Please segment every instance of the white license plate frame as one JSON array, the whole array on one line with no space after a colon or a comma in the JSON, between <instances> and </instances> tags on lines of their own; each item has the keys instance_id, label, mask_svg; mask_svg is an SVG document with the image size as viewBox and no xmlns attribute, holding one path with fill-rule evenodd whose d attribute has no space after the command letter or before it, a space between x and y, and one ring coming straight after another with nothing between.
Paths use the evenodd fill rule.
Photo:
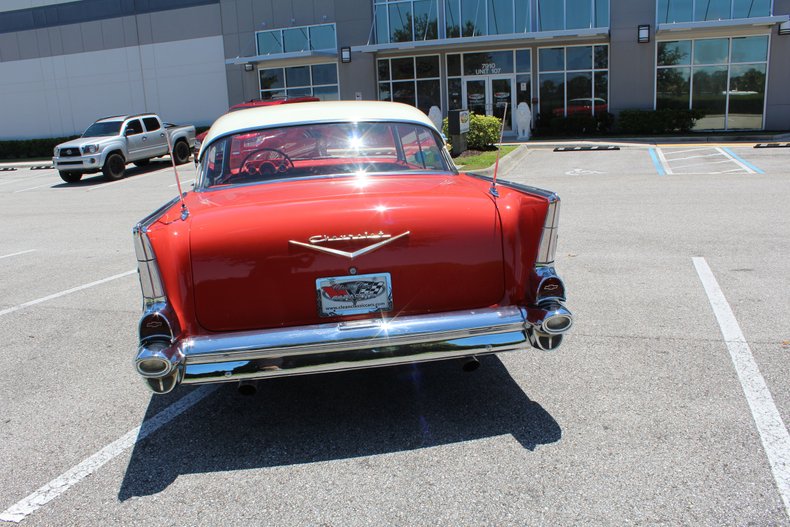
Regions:
<instances>
[{"instance_id":1,"label":"white license plate frame","mask_svg":"<svg viewBox=\"0 0 790 527\"><path fill-rule=\"evenodd\" d=\"M375 273L373 274L318 278L316 282L317 308L321 317L329 317L353 315L392 311L392 290L390 273Z\"/></svg>"}]
</instances>

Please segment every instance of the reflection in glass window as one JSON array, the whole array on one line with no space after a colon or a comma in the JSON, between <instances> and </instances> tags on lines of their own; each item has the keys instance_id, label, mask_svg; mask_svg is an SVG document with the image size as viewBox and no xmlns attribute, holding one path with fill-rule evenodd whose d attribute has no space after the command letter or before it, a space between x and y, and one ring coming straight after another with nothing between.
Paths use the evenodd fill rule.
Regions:
<instances>
[{"instance_id":1,"label":"reflection in glass window","mask_svg":"<svg viewBox=\"0 0 790 527\"><path fill-rule=\"evenodd\" d=\"M537 31L548 31L565 29L564 24L565 13L564 8L564 2L555 0L537 0Z\"/></svg>"},{"instance_id":2,"label":"reflection in glass window","mask_svg":"<svg viewBox=\"0 0 790 527\"><path fill-rule=\"evenodd\" d=\"M735 19L743 19L771 16L771 0L658 0L657 9L657 20L659 24L698 21L709 21Z\"/></svg>"},{"instance_id":3,"label":"reflection in glass window","mask_svg":"<svg viewBox=\"0 0 790 527\"><path fill-rule=\"evenodd\" d=\"M593 14L590 9L590 4L589 0L566 0L566 29L577 29L593 27L592 20L592 16Z\"/></svg>"},{"instance_id":4,"label":"reflection in glass window","mask_svg":"<svg viewBox=\"0 0 790 527\"><path fill-rule=\"evenodd\" d=\"M448 80L448 107L450 110L463 108L461 80L460 78L452 78Z\"/></svg>"},{"instance_id":5,"label":"reflection in glass window","mask_svg":"<svg viewBox=\"0 0 790 527\"><path fill-rule=\"evenodd\" d=\"M690 82L691 68L686 67L682 68L669 68L659 69L657 74L656 103L657 109L667 108L672 109L688 109L690 105Z\"/></svg>"},{"instance_id":6,"label":"reflection in glass window","mask_svg":"<svg viewBox=\"0 0 790 527\"><path fill-rule=\"evenodd\" d=\"M565 69L565 61L564 48L541 48L539 51L539 65L540 71L561 71Z\"/></svg>"},{"instance_id":7,"label":"reflection in glass window","mask_svg":"<svg viewBox=\"0 0 790 527\"><path fill-rule=\"evenodd\" d=\"M737 19L741 18L766 17L771 15L771 0L733 0L733 18Z\"/></svg>"},{"instance_id":8,"label":"reflection in glass window","mask_svg":"<svg viewBox=\"0 0 790 527\"><path fill-rule=\"evenodd\" d=\"M727 62L729 39L712 39L698 40L695 42L694 55L694 64L722 64Z\"/></svg>"},{"instance_id":9,"label":"reflection in glass window","mask_svg":"<svg viewBox=\"0 0 790 527\"><path fill-rule=\"evenodd\" d=\"M581 115L594 115L608 111L608 45L597 45L595 46L571 46L563 48L539 48L539 78L540 120L541 126L550 126L551 119Z\"/></svg>"},{"instance_id":10,"label":"reflection in glass window","mask_svg":"<svg viewBox=\"0 0 790 527\"><path fill-rule=\"evenodd\" d=\"M463 37L468 37L486 35L486 7L485 0L460 0L461 12L461 31Z\"/></svg>"},{"instance_id":11,"label":"reflection in glass window","mask_svg":"<svg viewBox=\"0 0 790 527\"><path fill-rule=\"evenodd\" d=\"M334 49L336 48L335 33L335 29L334 25L320 25L318 26L313 26L309 28L310 48L312 50L321 50Z\"/></svg>"},{"instance_id":12,"label":"reflection in glass window","mask_svg":"<svg viewBox=\"0 0 790 527\"><path fill-rule=\"evenodd\" d=\"M284 52L288 53L291 52L297 52L309 50L309 46L308 31L306 27L299 27L290 29L283 30L283 42Z\"/></svg>"},{"instance_id":13,"label":"reflection in glass window","mask_svg":"<svg viewBox=\"0 0 790 527\"><path fill-rule=\"evenodd\" d=\"M288 87L310 86L310 72L308 66L299 66L297 67L289 67L285 69L286 75L286 82Z\"/></svg>"},{"instance_id":14,"label":"reflection in glass window","mask_svg":"<svg viewBox=\"0 0 790 527\"><path fill-rule=\"evenodd\" d=\"M727 123L729 129L762 129L762 123L766 81L766 64L751 64L749 65L732 65L730 72L730 85Z\"/></svg>"},{"instance_id":15,"label":"reflection in glass window","mask_svg":"<svg viewBox=\"0 0 790 527\"><path fill-rule=\"evenodd\" d=\"M566 48L567 60L567 70L592 70L592 46L578 46L576 47L570 47ZM602 46L600 47L604 48L606 47Z\"/></svg>"},{"instance_id":16,"label":"reflection in glass window","mask_svg":"<svg viewBox=\"0 0 790 527\"><path fill-rule=\"evenodd\" d=\"M445 18L446 38L457 38L461 36L460 5L457 0L450 0L445 2Z\"/></svg>"},{"instance_id":17,"label":"reflection in glass window","mask_svg":"<svg viewBox=\"0 0 790 527\"><path fill-rule=\"evenodd\" d=\"M671 41L667 42L659 42L657 49L657 62L659 66L686 65L691 63L691 41Z\"/></svg>"},{"instance_id":18,"label":"reflection in glass window","mask_svg":"<svg viewBox=\"0 0 790 527\"><path fill-rule=\"evenodd\" d=\"M392 59L379 59L377 67L379 86L379 100L388 100L407 104L415 106L427 114L432 106L441 107L441 88L438 55L429 55L416 57L407 57ZM387 73L391 73L392 82L388 82Z\"/></svg>"},{"instance_id":19,"label":"reflection in glass window","mask_svg":"<svg viewBox=\"0 0 790 527\"><path fill-rule=\"evenodd\" d=\"M421 41L437 39L439 34L438 19L438 0L375 0L374 13L377 43ZM448 26L455 17L449 16L445 19Z\"/></svg>"},{"instance_id":20,"label":"reflection in glass window","mask_svg":"<svg viewBox=\"0 0 790 527\"><path fill-rule=\"evenodd\" d=\"M461 54L447 54L447 74L449 77L461 75Z\"/></svg>"},{"instance_id":21,"label":"reflection in glass window","mask_svg":"<svg viewBox=\"0 0 790 527\"><path fill-rule=\"evenodd\" d=\"M762 62L767 61L768 51L768 36L759 36L757 37L741 37L732 39L732 54L731 61L736 63L749 62Z\"/></svg>"},{"instance_id":22,"label":"reflection in glass window","mask_svg":"<svg viewBox=\"0 0 790 527\"><path fill-rule=\"evenodd\" d=\"M329 63L283 68L269 68L259 70L260 98L266 100L307 96L314 96L324 100L339 100L339 90L336 63Z\"/></svg>"},{"instance_id":23,"label":"reflection in glass window","mask_svg":"<svg viewBox=\"0 0 790 527\"><path fill-rule=\"evenodd\" d=\"M323 50L336 49L336 29L335 24L322 24L310 26L304 26L282 29L278 29L256 32L257 51L258 55L266 55L314 50Z\"/></svg>"},{"instance_id":24,"label":"reflection in glass window","mask_svg":"<svg viewBox=\"0 0 790 527\"><path fill-rule=\"evenodd\" d=\"M513 0L488 0L488 34L509 34L514 32L513 21Z\"/></svg>"},{"instance_id":25,"label":"reflection in glass window","mask_svg":"<svg viewBox=\"0 0 790 527\"><path fill-rule=\"evenodd\" d=\"M389 5L389 22L390 26L389 39L390 42L408 42L414 40L412 29L412 19L411 2L402 2Z\"/></svg>"},{"instance_id":26,"label":"reflection in glass window","mask_svg":"<svg viewBox=\"0 0 790 527\"><path fill-rule=\"evenodd\" d=\"M705 115L696 122L695 129L762 129L763 110L765 99L765 73L767 69L767 36L716 39L706 39L666 42L658 43L658 66L656 74L656 108L688 108L702 111Z\"/></svg>"}]
</instances>

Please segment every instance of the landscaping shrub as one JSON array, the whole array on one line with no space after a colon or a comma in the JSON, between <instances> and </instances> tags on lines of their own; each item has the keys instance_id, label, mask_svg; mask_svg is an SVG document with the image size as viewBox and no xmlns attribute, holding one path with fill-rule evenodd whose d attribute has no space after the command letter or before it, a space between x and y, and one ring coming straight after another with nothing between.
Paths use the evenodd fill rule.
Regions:
<instances>
[{"instance_id":1,"label":"landscaping shrub","mask_svg":"<svg viewBox=\"0 0 790 527\"><path fill-rule=\"evenodd\" d=\"M646 134L660 134L678 132L687 132L691 130L697 120L704 116L704 112L698 110L678 109L661 109L659 110L623 110L619 116L619 130L623 133Z\"/></svg>"},{"instance_id":2,"label":"landscaping shrub","mask_svg":"<svg viewBox=\"0 0 790 527\"><path fill-rule=\"evenodd\" d=\"M72 136L70 137L63 137L40 139L18 140L12 140L0 141L0 159L4 160L11 159L21 159L52 158L54 147L59 144L78 137L79 136Z\"/></svg>"},{"instance_id":3,"label":"landscaping shrub","mask_svg":"<svg viewBox=\"0 0 790 527\"><path fill-rule=\"evenodd\" d=\"M600 112L595 115L585 114L576 114L567 117L553 116L550 114L543 114L539 116L537 124L537 135L546 136L571 136L594 135L606 134L610 132L614 122L614 115L608 112Z\"/></svg>"},{"instance_id":4,"label":"landscaping shrub","mask_svg":"<svg viewBox=\"0 0 790 527\"><path fill-rule=\"evenodd\" d=\"M489 150L493 148L494 144L499 142L502 120L493 116L485 116L472 113L470 115L470 128L467 134L467 147L471 150ZM450 139L448 121L446 117L443 121L442 132L449 140Z\"/></svg>"}]
</instances>

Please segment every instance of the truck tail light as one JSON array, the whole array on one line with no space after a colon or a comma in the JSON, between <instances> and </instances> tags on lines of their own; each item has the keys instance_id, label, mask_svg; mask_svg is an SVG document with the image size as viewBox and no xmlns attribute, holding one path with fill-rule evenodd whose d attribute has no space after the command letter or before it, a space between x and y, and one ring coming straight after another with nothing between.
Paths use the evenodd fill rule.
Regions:
<instances>
[{"instance_id":1,"label":"truck tail light","mask_svg":"<svg viewBox=\"0 0 790 527\"><path fill-rule=\"evenodd\" d=\"M543 230L536 261L536 266L550 266L554 262L557 244L560 206L560 200L558 196L554 195L549 198L549 202L545 219Z\"/></svg>"}]
</instances>

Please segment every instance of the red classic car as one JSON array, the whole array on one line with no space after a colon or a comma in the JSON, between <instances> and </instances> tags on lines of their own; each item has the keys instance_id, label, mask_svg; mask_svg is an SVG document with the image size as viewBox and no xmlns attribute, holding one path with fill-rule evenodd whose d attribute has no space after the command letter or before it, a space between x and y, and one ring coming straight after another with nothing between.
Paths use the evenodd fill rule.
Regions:
<instances>
[{"instance_id":1,"label":"red classic car","mask_svg":"<svg viewBox=\"0 0 790 527\"><path fill-rule=\"evenodd\" d=\"M554 193L456 170L437 129L421 111L408 105L383 102L310 102L249 109L228 114L215 121L201 148L195 190L181 195L140 222L133 230L144 302L135 367L155 393L167 393L180 384L251 381L265 378L455 358L463 360L468 370L477 366L475 356L525 348L556 349L574 319L564 305L565 287L553 268L559 215L559 199Z\"/></svg>"}]
</instances>

